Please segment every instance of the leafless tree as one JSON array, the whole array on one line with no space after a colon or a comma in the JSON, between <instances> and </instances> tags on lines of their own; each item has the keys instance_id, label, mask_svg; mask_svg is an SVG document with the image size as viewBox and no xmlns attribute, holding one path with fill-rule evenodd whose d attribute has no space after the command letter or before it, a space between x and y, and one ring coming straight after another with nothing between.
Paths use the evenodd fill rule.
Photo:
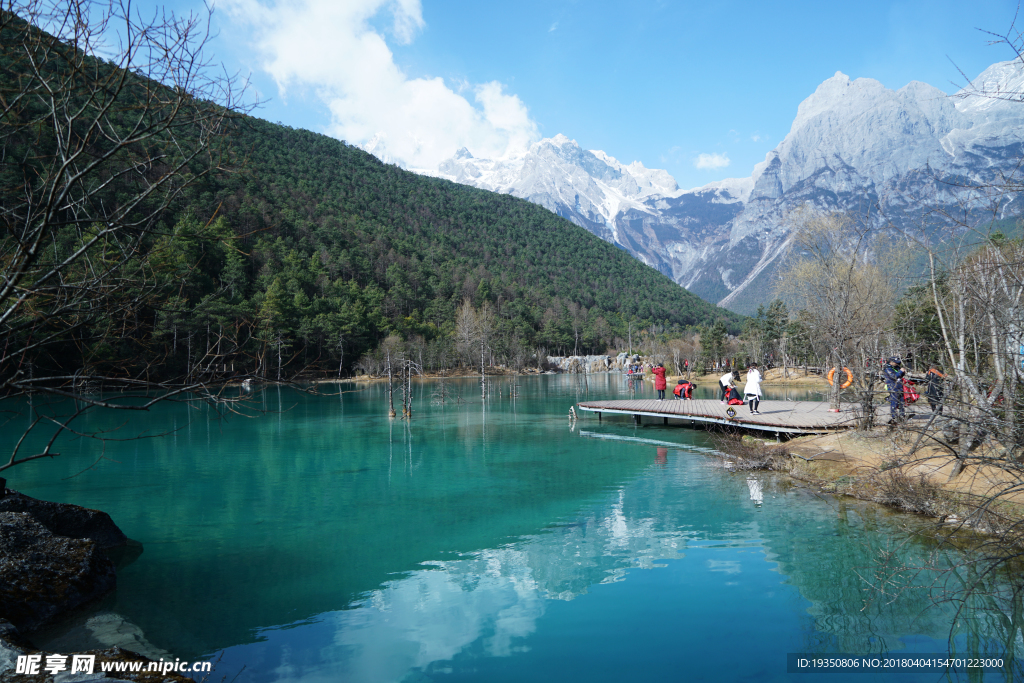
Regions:
<instances>
[{"instance_id":1,"label":"leafless tree","mask_svg":"<svg viewBox=\"0 0 1024 683\"><path fill-rule=\"evenodd\" d=\"M891 324L896 296L900 289L903 256L885 247L885 243L874 235L866 221L858 222L846 214L819 212L808 208L794 215L793 239L788 270L780 277L779 293L786 298L813 333L827 367L835 368L838 376L844 367L864 368L877 352L878 341ZM859 371L853 373L861 391L870 391L874 373L865 374ZM838 411L841 401L840 381L833 381L830 397L830 408Z\"/></svg>"},{"instance_id":2,"label":"leafless tree","mask_svg":"<svg viewBox=\"0 0 1024 683\"><path fill-rule=\"evenodd\" d=\"M1014 638L1020 627L1020 584L996 570L1019 559L1024 541L1024 523L1019 512L1024 485L1024 431L1020 422L1024 400L1024 242L1003 235L997 222L1011 217L1023 187L1020 158L1015 164L997 165L945 183L946 200L929 214L936 238L921 245L927 256L928 273L917 304L924 317L934 317L936 331L927 339L938 351L931 360L946 377L935 384L934 409L905 424L901 431L903 449L893 471L906 478L905 471L936 471L952 457L952 466L946 482L923 476L904 488L918 496L927 491L921 506L936 509L951 532L965 525L984 532L984 536L965 535L959 542L969 543L971 552L961 562L947 563L942 571L955 579L955 589L948 593L963 609L976 610L978 601L995 606L1008 627L1007 652L1012 654ZM1024 92L1002 91L987 82L968 82L955 97L1024 103ZM1021 65L1024 39L1013 25L1003 34L989 33L993 43L1007 44Z\"/></svg>"},{"instance_id":3,"label":"leafless tree","mask_svg":"<svg viewBox=\"0 0 1024 683\"><path fill-rule=\"evenodd\" d=\"M931 288L953 391L945 400L944 419L955 421L957 461L950 478L955 478L972 458L986 465L995 465L1012 473L1015 486L1024 486L1024 469L1018 463L1024 447L1020 426L1023 395L1021 382L1024 336L1024 246L1018 240L988 244L977 249L941 276L936 270L935 254L931 254ZM985 440L999 447L982 449L973 456L971 452Z\"/></svg>"},{"instance_id":4,"label":"leafless tree","mask_svg":"<svg viewBox=\"0 0 1024 683\"><path fill-rule=\"evenodd\" d=\"M54 444L84 411L96 409L146 410L159 401L195 397L220 402L224 395L194 377L168 379L158 372L160 360L141 353L136 363L104 363L103 346L130 340L145 350L144 319L159 303L159 275L153 252L164 223L187 186L218 167L220 144L228 119L239 115L241 90L237 81L217 71L206 52L208 17L158 12L146 18L124 1L104 3L87 0L1 0L0 11L0 395L5 398L37 396L27 428L0 467L0 471L31 460L55 456ZM38 409L40 395L67 401L71 408Z\"/></svg>"},{"instance_id":5,"label":"leafless tree","mask_svg":"<svg viewBox=\"0 0 1024 683\"><path fill-rule=\"evenodd\" d=\"M456 313L454 336L457 350L462 356L470 362L476 346L478 324L477 323L477 313L470 300L467 296Z\"/></svg>"},{"instance_id":6,"label":"leafless tree","mask_svg":"<svg viewBox=\"0 0 1024 683\"><path fill-rule=\"evenodd\" d=\"M480 309L475 309L467 297L456 314L455 336L457 347L468 358L475 348L479 350L479 365L481 377L481 394L484 399L487 393L486 372L487 349L494 330L494 312L489 302L485 302Z\"/></svg>"}]
</instances>

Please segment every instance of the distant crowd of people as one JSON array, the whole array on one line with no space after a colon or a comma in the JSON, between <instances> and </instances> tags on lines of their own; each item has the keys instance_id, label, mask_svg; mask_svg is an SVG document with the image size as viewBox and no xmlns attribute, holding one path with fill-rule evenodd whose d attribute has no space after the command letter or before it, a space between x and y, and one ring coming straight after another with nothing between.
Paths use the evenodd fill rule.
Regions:
<instances>
[{"instance_id":1,"label":"distant crowd of people","mask_svg":"<svg viewBox=\"0 0 1024 683\"><path fill-rule=\"evenodd\" d=\"M728 366L733 362L726 359L715 363L716 368L727 370L719 379L720 403L732 405L747 405L750 413L755 415L759 414L762 381L761 366L755 362L750 363L746 370L746 380L741 394L735 383L739 380L740 372ZM906 404L919 398L914 383L908 379L900 357L894 356L884 360L881 375L887 389L890 408L890 424L898 424L906 419ZM946 388L946 375L933 365L925 375L925 396L933 413L942 414ZM667 389L666 371L663 364L645 365L638 360L627 365L627 375L642 375L648 367L653 376L657 400L664 400ZM695 383L680 378L672 392L677 400L692 400ZM689 370L689 361L684 361L684 372Z\"/></svg>"}]
</instances>

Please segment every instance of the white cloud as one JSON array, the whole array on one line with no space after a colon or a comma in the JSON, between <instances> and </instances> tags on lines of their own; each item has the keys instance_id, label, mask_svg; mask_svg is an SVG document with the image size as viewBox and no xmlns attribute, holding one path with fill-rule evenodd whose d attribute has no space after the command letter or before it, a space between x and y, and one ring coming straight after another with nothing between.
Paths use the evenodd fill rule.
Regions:
<instances>
[{"instance_id":1,"label":"white cloud","mask_svg":"<svg viewBox=\"0 0 1024 683\"><path fill-rule=\"evenodd\" d=\"M494 159L540 138L538 128L523 102L497 82L473 85L458 84L459 91L473 93L473 103L450 87L440 78L409 78L396 64L384 36L369 23L379 14L386 11L392 19L389 34L398 43L409 43L425 24L419 0L222 0L222 5L236 22L249 25L253 30L253 48L265 58L261 66L274 78L283 97L291 87L310 88L326 105L332 116L325 132L352 143L362 145L378 134L387 141L387 153L413 168L432 168L464 145L476 156Z\"/></svg>"},{"instance_id":2,"label":"white cloud","mask_svg":"<svg viewBox=\"0 0 1024 683\"><path fill-rule=\"evenodd\" d=\"M396 36L402 44L410 44L416 32L424 26L420 0L393 0L394 29ZM365 3L370 6L378 3Z\"/></svg>"},{"instance_id":3,"label":"white cloud","mask_svg":"<svg viewBox=\"0 0 1024 683\"><path fill-rule=\"evenodd\" d=\"M755 142L759 142L762 138L763 137L759 134L755 134L751 135L751 140Z\"/></svg>"},{"instance_id":4,"label":"white cloud","mask_svg":"<svg viewBox=\"0 0 1024 683\"><path fill-rule=\"evenodd\" d=\"M558 27L558 23L560 22L555 21L550 27L548 31L549 32L554 32Z\"/></svg>"},{"instance_id":5,"label":"white cloud","mask_svg":"<svg viewBox=\"0 0 1024 683\"><path fill-rule=\"evenodd\" d=\"M729 166L731 162L726 154L712 153L714 154L702 153L693 161L695 167L699 169L717 169Z\"/></svg>"}]
</instances>

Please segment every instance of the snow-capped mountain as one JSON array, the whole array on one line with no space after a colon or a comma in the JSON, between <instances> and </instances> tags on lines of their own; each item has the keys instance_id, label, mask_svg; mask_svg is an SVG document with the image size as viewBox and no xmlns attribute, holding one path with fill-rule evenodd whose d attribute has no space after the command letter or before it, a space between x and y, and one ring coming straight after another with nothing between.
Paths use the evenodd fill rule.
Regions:
<instances>
[{"instance_id":1,"label":"snow-capped mountain","mask_svg":"<svg viewBox=\"0 0 1024 683\"><path fill-rule=\"evenodd\" d=\"M717 230L737 213L753 187L751 179L728 180L690 191L680 190L674 178L665 170L647 169L640 161L625 165L600 150L585 150L563 134L534 143L524 152L499 160L477 159L465 147L442 163L434 174L461 183L526 198L584 227L606 240L619 245L647 264L660 270L682 284L687 285L687 276L700 260L712 229Z\"/></svg>"},{"instance_id":2,"label":"snow-capped mountain","mask_svg":"<svg viewBox=\"0 0 1024 683\"><path fill-rule=\"evenodd\" d=\"M586 151L564 134L541 140L522 153L499 160L477 159L465 147L429 173L465 184L522 197L539 204L618 245L706 299L746 314L772 295L771 278L788 246L787 213L808 202L821 209L847 211L880 224L888 220L908 231L918 231L927 209L956 203L959 191L948 179L993 180L1015 172L1024 155L1024 69L1019 61L994 64L974 81L972 90L996 95L982 98L965 91L951 97L929 85L915 81L894 92L871 78L851 79L838 71L800 104L789 134L747 178L724 180L684 192L666 171L646 168L639 161L626 165L599 150ZM1004 214L1018 213L1017 201L1003 207Z\"/></svg>"},{"instance_id":3,"label":"snow-capped mountain","mask_svg":"<svg viewBox=\"0 0 1024 683\"><path fill-rule=\"evenodd\" d=\"M362 149L378 158L383 163L396 165L402 168L406 168L406 165L399 159L391 155L387 148L386 139L386 134L379 132L373 136L371 140L362 146Z\"/></svg>"},{"instance_id":4,"label":"snow-capped mountain","mask_svg":"<svg viewBox=\"0 0 1024 683\"><path fill-rule=\"evenodd\" d=\"M576 142L560 134L533 144L527 151L501 160L477 159L464 147L453 156L440 164L437 175L461 183L526 198L574 221L610 241L618 241L613 218L632 207L642 210L646 199L653 196L674 196L680 193L674 178L665 171L646 169L639 161L626 166L600 151L583 151Z\"/></svg>"},{"instance_id":5,"label":"snow-capped mountain","mask_svg":"<svg viewBox=\"0 0 1024 683\"><path fill-rule=\"evenodd\" d=\"M1024 65L1017 61L994 64L978 77L970 88L951 97L929 85L915 81L894 92L871 78L852 79L838 72L801 103L789 134L753 171L754 186L741 214L728 226L728 244L718 255L719 263L733 263L732 252L745 252L759 257L733 272L743 276L718 303L735 310L750 311L769 287L751 284L769 285L768 277L784 250L788 231L784 215L808 201L819 209L845 211L879 226L888 222L916 236L926 236L929 210L953 206L971 192L960 187L966 184L1003 183L1005 178L1020 177L1018 167L1024 157ZM1009 196L1001 208L1002 216L1018 214L1022 208L1017 197Z\"/></svg>"}]
</instances>

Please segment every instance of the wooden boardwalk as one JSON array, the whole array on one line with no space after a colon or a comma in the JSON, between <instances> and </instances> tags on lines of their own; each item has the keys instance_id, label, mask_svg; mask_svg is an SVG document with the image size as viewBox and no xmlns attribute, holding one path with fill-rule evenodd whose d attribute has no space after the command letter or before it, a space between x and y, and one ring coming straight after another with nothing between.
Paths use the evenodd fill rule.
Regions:
<instances>
[{"instance_id":1,"label":"wooden boardwalk","mask_svg":"<svg viewBox=\"0 0 1024 683\"><path fill-rule=\"evenodd\" d=\"M674 400L635 399L622 400L585 401L578 404L578 410L598 413L599 420L603 414L615 414L632 415L639 422L644 417L661 418L666 425L670 419L683 424L700 422L718 424L741 428L793 434L819 434L854 428L858 415L851 409L845 408L839 413L828 412L828 402L761 400L759 408L759 415L751 415L746 405L736 406L723 405L717 400ZM730 407L735 410L735 416L731 418L727 412Z\"/></svg>"}]
</instances>

